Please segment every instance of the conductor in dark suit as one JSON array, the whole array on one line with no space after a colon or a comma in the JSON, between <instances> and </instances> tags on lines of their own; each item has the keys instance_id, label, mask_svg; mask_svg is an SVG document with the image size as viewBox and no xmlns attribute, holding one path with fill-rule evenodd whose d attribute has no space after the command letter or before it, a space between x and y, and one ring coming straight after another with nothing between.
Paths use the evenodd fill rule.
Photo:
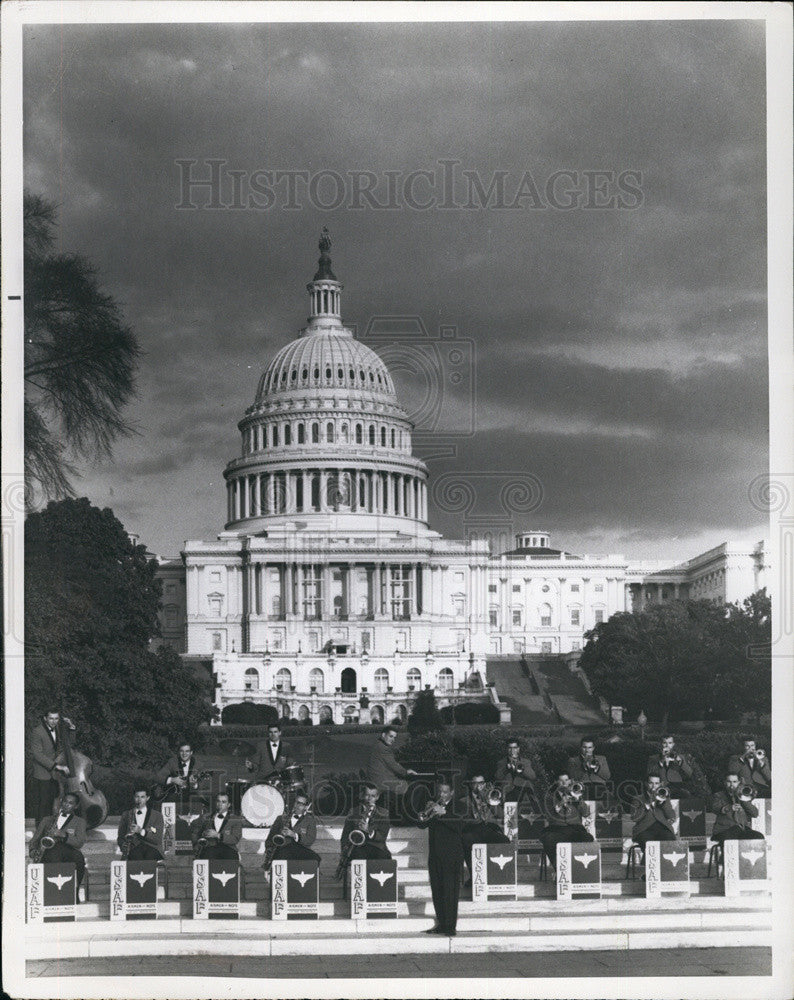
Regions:
<instances>
[{"instance_id":1,"label":"conductor in dark suit","mask_svg":"<svg viewBox=\"0 0 794 1000\"><path fill-rule=\"evenodd\" d=\"M266 781L278 772L289 766L291 762L288 750L282 739L281 730L278 725L269 725L268 730L268 740L257 745L257 750L254 758L245 760L245 765L248 771L253 773L254 781Z\"/></svg>"},{"instance_id":2,"label":"conductor in dark suit","mask_svg":"<svg viewBox=\"0 0 794 1000\"><path fill-rule=\"evenodd\" d=\"M596 754L594 741L588 737L583 737L580 742L580 752L577 756L569 758L567 765L567 773L573 783L580 783L584 785L584 798L604 802L608 796L608 784L611 779L611 775L608 763L605 756Z\"/></svg>"},{"instance_id":3,"label":"conductor in dark suit","mask_svg":"<svg viewBox=\"0 0 794 1000\"><path fill-rule=\"evenodd\" d=\"M127 860L163 860L163 844L164 822L162 814L150 805L148 792L142 788L134 791L134 806L122 814L117 833L117 844L123 851L130 837Z\"/></svg>"},{"instance_id":4,"label":"conductor in dark suit","mask_svg":"<svg viewBox=\"0 0 794 1000\"><path fill-rule=\"evenodd\" d=\"M712 799L711 810L716 816L711 836L712 840L722 843L727 839L765 839L761 833L751 827L751 820L758 815L758 807L753 804L752 797L742 794L740 776L734 772L726 774L724 790L716 793Z\"/></svg>"},{"instance_id":5,"label":"conductor in dark suit","mask_svg":"<svg viewBox=\"0 0 794 1000\"><path fill-rule=\"evenodd\" d=\"M58 775L68 776L68 767L55 763L61 749L59 731L60 713L56 708L50 708L31 732L29 743L29 749L33 764L34 816L37 824L52 815L54 805L60 790Z\"/></svg>"},{"instance_id":6,"label":"conductor in dark suit","mask_svg":"<svg viewBox=\"0 0 794 1000\"><path fill-rule=\"evenodd\" d=\"M239 861L238 845L242 835L242 822L240 818L232 814L230 808L229 795L221 793L216 796L216 809L211 815L198 817L191 826L191 838L195 851L197 860L211 859L232 860Z\"/></svg>"},{"instance_id":7,"label":"conductor in dark suit","mask_svg":"<svg viewBox=\"0 0 794 1000\"><path fill-rule=\"evenodd\" d=\"M41 840L45 835L53 838L55 842L53 846L42 851L41 863L51 863L66 862L75 864L77 873L77 886L81 884L84 877L86 865L81 849L86 839L86 825L82 817L75 815L79 800L75 793L67 793L61 798L58 812L41 820L28 847L31 856L41 848Z\"/></svg>"},{"instance_id":8,"label":"conductor in dark suit","mask_svg":"<svg viewBox=\"0 0 794 1000\"><path fill-rule=\"evenodd\" d=\"M659 795L661 782L658 776L649 776L642 794L634 798L631 805L631 817L634 823L632 834L632 839L644 849L647 841L674 841L676 837L673 826L675 815L669 799Z\"/></svg>"},{"instance_id":9,"label":"conductor in dark suit","mask_svg":"<svg viewBox=\"0 0 794 1000\"><path fill-rule=\"evenodd\" d=\"M265 845L265 850L271 864L273 860L312 860L320 862L320 857L310 848L315 841L317 833L316 818L308 812L309 800L305 793L299 792L295 797L292 809L285 812L275 820L269 832ZM273 848L273 839L277 834L286 838L284 844ZM268 853L272 847L272 854Z\"/></svg>"},{"instance_id":10,"label":"conductor in dark suit","mask_svg":"<svg viewBox=\"0 0 794 1000\"><path fill-rule=\"evenodd\" d=\"M452 936L456 935L456 927L463 866L464 850L461 834L463 819L455 814L452 785L442 780L437 786L435 800L431 801L419 817L419 827L427 827L429 836L428 869L436 921L425 933Z\"/></svg>"},{"instance_id":11,"label":"conductor in dark suit","mask_svg":"<svg viewBox=\"0 0 794 1000\"><path fill-rule=\"evenodd\" d=\"M529 758L521 756L519 740L510 740L507 745L506 757L498 762L495 772L495 783L501 788L503 795L503 801L510 802L521 801L534 794L534 783L537 778Z\"/></svg>"}]
</instances>

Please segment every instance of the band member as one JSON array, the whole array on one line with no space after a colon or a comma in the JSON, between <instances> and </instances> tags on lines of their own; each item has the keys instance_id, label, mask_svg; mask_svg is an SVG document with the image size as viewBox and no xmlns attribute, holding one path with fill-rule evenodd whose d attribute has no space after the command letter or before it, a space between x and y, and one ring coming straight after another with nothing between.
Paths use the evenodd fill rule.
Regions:
<instances>
[{"instance_id":1,"label":"band member","mask_svg":"<svg viewBox=\"0 0 794 1000\"><path fill-rule=\"evenodd\" d=\"M216 811L210 816L199 816L191 826L191 837L198 860L210 859L239 860L237 847L242 835L242 820L231 813L229 795L220 792L216 797Z\"/></svg>"},{"instance_id":2,"label":"band member","mask_svg":"<svg viewBox=\"0 0 794 1000\"><path fill-rule=\"evenodd\" d=\"M669 800L669 795L663 791L660 779L657 775L647 776L645 788L642 794L634 798L631 805L631 817L634 823L632 834L633 840L644 848L647 841L674 841L676 837L673 826L675 815Z\"/></svg>"},{"instance_id":3,"label":"band member","mask_svg":"<svg viewBox=\"0 0 794 1000\"><path fill-rule=\"evenodd\" d=\"M49 708L30 735L30 753L33 763L34 815L37 824L46 818L51 817L60 789L57 775L69 776L69 768L63 764L56 764L56 760L61 750L59 732L60 713L56 708Z\"/></svg>"},{"instance_id":4,"label":"band member","mask_svg":"<svg viewBox=\"0 0 794 1000\"><path fill-rule=\"evenodd\" d=\"M503 795L503 801L518 801L534 793L534 783L536 779L536 775L529 759L521 756L519 740L510 740L507 745L507 756L498 763L495 773L495 781L501 788Z\"/></svg>"},{"instance_id":5,"label":"band member","mask_svg":"<svg viewBox=\"0 0 794 1000\"><path fill-rule=\"evenodd\" d=\"M752 803L752 795L744 793L739 773L730 772L726 775L724 790L716 793L712 799L711 810L716 816L711 836L712 840L722 843L727 839L765 839L762 834L751 827L751 820L758 815L758 808ZM752 787L748 781L744 787Z\"/></svg>"},{"instance_id":6,"label":"band member","mask_svg":"<svg viewBox=\"0 0 794 1000\"><path fill-rule=\"evenodd\" d=\"M468 871L467 884L471 882L471 854L473 843L509 843L510 839L502 832L500 820L501 805L496 796L491 801L491 795L496 791L495 786L488 786L483 775L474 775L471 780L469 794L460 804L459 812L465 819L460 832L464 851L464 862Z\"/></svg>"},{"instance_id":7,"label":"band member","mask_svg":"<svg viewBox=\"0 0 794 1000\"><path fill-rule=\"evenodd\" d=\"M148 792L141 788L134 791L134 807L122 813L117 834L117 843L127 860L163 860L163 842L164 824L163 815L150 805Z\"/></svg>"},{"instance_id":8,"label":"band member","mask_svg":"<svg viewBox=\"0 0 794 1000\"><path fill-rule=\"evenodd\" d=\"M61 797L58 814L43 818L39 824L29 845L29 852L32 859L40 852L40 862L45 863L71 862L75 864L77 873L77 886L83 882L86 864L81 849L86 839L86 825L84 820L75 814L79 801L78 796L73 793L67 793ZM52 838L55 842L53 846L42 849L41 841L44 836Z\"/></svg>"},{"instance_id":9,"label":"band member","mask_svg":"<svg viewBox=\"0 0 794 1000\"><path fill-rule=\"evenodd\" d=\"M304 792L298 792L295 797L292 809L286 811L274 821L265 844L265 866L268 871L273 860L312 860L320 862L320 857L310 849L316 838L317 830L315 817L308 812L309 798ZM277 835L285 838L285 842L279 847L273 842Z\"/></svg>"},{"instance_id":10,"label":"band member","mask_svg":"<svg viewBox=\"0 0 794 1000\"><path fill-rule=\"evenodd\" d=\"M402 799L408 788L407 778L416 775L415 771L405 768L397 762L393 747L398 731L392 727L387 727L376 740L371 750L366 770L366 778L369 783L376 786L382 794L380 801L384 807L388 807L392 799L394 808L393 815L402 816Z\"/></svg>"},{"instance_id":11,"label":"band member","mask_svg":"<svg viewBox=\"0 0 794 1000\"><path fill-rule=\"evenodd\" d=\"M588 737L583 737L580 742L580 753L575 757L568 758L567 771L571 782L584 784L584 798L601 802L605 800L608 794L607 785L611 778L609 766L605 756L596 754L594 741Z\"/></svg>"},{"instance_id":12,"label":"band member","mask_svg":"<svg viewBox=\"0 0 794 1000\"><path fill-rule=\"evenodd\" d=\"M744 750L742 754L731 757L728 766L728 770L739 775L740 784L750 784L754 787L756 796L760 798L771 797L771 769L769 759L764 749L756 749L756 740L747 738L744 742Z\"/></svg>"},{"instance_id":13,"label":"band member","mask_svg":"<svg viewBox=\"0 0 794 1000\"><path fill-rule=\"evenodd\" d=\"M377 859L387 860L392 857L386 843L390 828L390 821L388 813L385 809L378 808L377 803L379 795L377 786L366 782L361 788L359 804L347 815L341 836L342 858L349 862L354 860ZM361 831L365 838L363 843L350 845L350 833L355 830Z\"/></svg>"},{"instance_id":14,"label":"band member","mask_svg":"<svg viewBox=\"0 0 794 1000\"><path fill-rule=\"evenodd\" d=\"M427 827L429 836L428 867L436 924L424 933L452 936L456 935L456 929L464 850L461 837L462 821L455 813L452 785L444 780L437 784L435 799L420 814L418 824L421 828Z\"/></svg>"},{"instance_id":15,"label":"band member","mask_svg":"<svg viewBox=\"0 0 794 1000\"><path fill-rule=\"evenodd\" d=\"M253 759L246 759L245 764L248 771L253 772L255 781L266 781L285 768L289 766L291 762L288 750L282 740L280 727L276 724L268 726L268 740L258 745L256 754Z\"/></svg>"},{"instance_id":16,"label":"band member","mask_svg":"<svg viewBox=\"0 0 794 1000\"><path fill-rule=\"evenodd\" d=\"M190 743L185 740L179 747L176 756L171 758L160 770L157 774L157 781L160 785L154 789L155 799L172 798L178 803L178 812L189 812L189 800L191 795L197 791L201 769L197 758Z\"/></svg>"},{"instance_id":17,"label":"band member","mask_svg":"<svg viewBox=\"0 0 794 1000\"><path fill-rule=\"evenodd\" d=\"M540 833L539 838L552 869L556 868L556 847L558 843L593 842L593 837L584 827L582 821L589 816L590 807L583 800L583 786L575 787L569 774L561 773L547 794L546 801L544 830Z\"/></svg>"},{"instance_id":18,"label":"band member","mask_svg":"<svg viewBox=\"0 0 794 1000\"><path fill-rule=\"evenodd\" d=\"M679 798L692 792L691 783L693 776L693 765L690 755L677 751L673 736L662 736L661 751L649 758L647 768L647 776L654 775L660 778L661 784L669 789L671 798Z\"/></svg>"}]
</instances>

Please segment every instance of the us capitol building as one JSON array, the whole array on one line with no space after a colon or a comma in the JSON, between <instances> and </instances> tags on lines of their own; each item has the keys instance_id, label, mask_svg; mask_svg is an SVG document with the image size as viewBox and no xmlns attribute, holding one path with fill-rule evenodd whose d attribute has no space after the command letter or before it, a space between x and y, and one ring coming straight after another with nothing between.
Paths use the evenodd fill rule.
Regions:
<instances>
[{"instance_id":1,"label":"us capitol building","mask_svg":"<svg viewBox=\"0 0 794 1000\"><path fill-rule=\"evenodd\" d=\"M180 560L158 560L163 590L162 638L185 656L211 662L218 708L247 701L277 706L282 716L334 722L405 719L415 694L429 685L440 702L491 701L507 722L511 713L487 679L486 658L520 653L565 654L573 669L585 632L615 613L681 597L740 600L766 584L767 552L764 544L726 543L683 564L631 563L620 555L578 556L552 547L550 535L542 529L520 533L512 550L494 554L485 539L447 540L428 525L428 469L412 452L412 425L398 399L386 364L341 323L341 284L333 273L328 234L322 231L318 270L308 286L310 316L299 337L280 349L261 376L253 403L240 421L241 453L226 466L227 516L224 529L214 541L186 541Z\"/></svg>"}]
</instances>

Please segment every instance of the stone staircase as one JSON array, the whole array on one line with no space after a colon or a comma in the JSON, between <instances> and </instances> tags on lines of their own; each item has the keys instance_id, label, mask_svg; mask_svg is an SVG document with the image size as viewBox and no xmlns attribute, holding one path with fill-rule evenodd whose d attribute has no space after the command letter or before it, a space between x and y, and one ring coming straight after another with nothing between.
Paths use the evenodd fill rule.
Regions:
<instances>
[{"instance_id":1,"label":"stone staircase","mask_svg":"<svg viewBox=\"0 0 794 1000\"><path fill-rule=\"evenodd\" d=\"M244 829L240 853L244 874L244 898L235 923L192 920L192 858L168 859L168 899L161 902L158 921L110 922L109 917L109 863L119 856L115 843L117 823L113 818L90 834L84 848L90 883L90 901L78 905L76 922L26 927L27 959L196 954L248 955L353 954L575 950L584 946L594 949L721 947L771 943L771 900L769 891L726 900L721 878L706 878L707 855L702 849L693 853L691 897L646 901L643 880L627 880L621 850L602 853L602 899L557 902L553 880L541 881L538 850L519 854L517 899L473 904L465 889L460 901L458 936L452 939L421 934L431 924L433 913L426 867L427 832L408 827L392 829L388 843L398 865L398 918L387 920L353 920L341 884L333 878L338 860L342 819L320 822L314 848L321 857L320 920L275 922L269 920L269 891L262 873L265 830Z\"/></svg>"}]
</instances>

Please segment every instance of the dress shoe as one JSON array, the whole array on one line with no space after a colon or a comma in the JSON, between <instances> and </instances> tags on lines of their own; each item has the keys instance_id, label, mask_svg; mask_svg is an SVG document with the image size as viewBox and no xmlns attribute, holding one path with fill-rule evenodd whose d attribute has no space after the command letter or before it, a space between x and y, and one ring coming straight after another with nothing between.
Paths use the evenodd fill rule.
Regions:
<instances>
[{"instance_id":1,"label":"dress shoe","mask_svg":"<svg viewBox=\"0 0 794 1000\"><path fill-rule=\"evenodd\" d=\"M425 930L423 933L428 934L440 934L444 933L441 928L437 925Z\"/></svg>"},{"instance_id":2,"label":"dress shoe","mask_svg":"<svg viewBox=\"0 0 794 1000\"><path fill-rule=\"evenodd\" d=\"M456 929L451 929L444 932L446 936L447 936L451 937L456 936Z\"/></svg>"}]
</instances>

